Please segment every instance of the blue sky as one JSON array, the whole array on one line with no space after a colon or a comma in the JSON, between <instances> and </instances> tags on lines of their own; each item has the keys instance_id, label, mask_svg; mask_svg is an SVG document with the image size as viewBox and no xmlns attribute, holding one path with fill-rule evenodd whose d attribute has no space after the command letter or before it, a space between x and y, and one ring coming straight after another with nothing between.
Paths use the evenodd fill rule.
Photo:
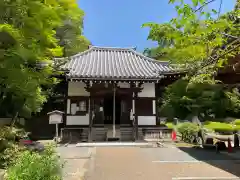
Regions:
<instances>
[{"instance_id":1,"label":"blue sky","mask_svg":"<svg viewBox=\"0 0 240 180\"><path fill-rule=\"evenodd\" d=\"M148 22L156 22L161 23L169 21L172 17L176 16L175 10L173 5L169 5L167 0L79 0L79 7L84 10L85 14L84 25L84 33L87 38L96 46L119 47L135 47L136 45L138 51L142 51L146 48L155 46L155 43L147 40L149 30L146 28L141 28L141 24ZM222 12L224 12L232 10L236 0L223 0L222 8ZM217 1L210 5L213 7L219 7L220 0L215 0Z\"/></svg>"}]
</instances>

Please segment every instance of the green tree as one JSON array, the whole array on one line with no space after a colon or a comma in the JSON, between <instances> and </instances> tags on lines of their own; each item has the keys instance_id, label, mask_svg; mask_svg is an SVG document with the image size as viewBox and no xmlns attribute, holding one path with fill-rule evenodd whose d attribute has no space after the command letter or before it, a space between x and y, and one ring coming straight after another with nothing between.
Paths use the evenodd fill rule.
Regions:
<instances>
[{"instance_id":1,"label":"green tree","mask_svg":"<svg viewBox=\"0 0 240 180\"><path fill-rule=\"evenodd\" d=\"M164 53L165 57L175 64L184 65L188 72L186 77L168 88L164 96L162 109L174 111L176 116L186 116L188 114L198 115L201 113L207 113L207 110L211 111L216 114L224 114L230 110L236 112L240 111L239 100L239 95L235 90L227 89L220 82L215 80L215 76L220 68L224 67L224 65L228 63L229 58L236 56L239 52L240 48L238 38L239 40L239 24L237 21L240 14L239 9L237 4L234 10L226 14L220 16L221 6L214 9L205 8L213 1L199 0L192 0L190 4L183 0L170 0L169 4L175 4L175 8L178 14L178 16L174 18L169 22L161 24L151 23L144 24L143 27L150 27L149 39L158 42L160 53ZM184 109L185 114L179 112ZM228 108L229 106L234 107L232 110ZM235 39L231 40L233 36ZM221 102L223 106L219 105ZM213 109L215 105L217 108Z\"/></svg>"},{"instance_id":2,"label":"green tree","mask_svg":"<svg viewBox=\"0 0 240 180\"><path fill-rule=\"evenodd\" d=\"M206 77L201 77L201 82L197 82L197 80L190 80L186 78L178 80L168 87L166 89L163 99L163 104L160 109L162 115L172 118L176 117L181 119L190 118L194 116L202 116L208 119L213 113L217 117L225 117L228 115L236 115L240 110L240 101L239 96L240 96L239 92L235 89L226 89L223 84L216 84L214 79L209 79L211 78L205 75L201 75Z\"/></svg>"},{"instance_id":3,"label":"green tree","mask_svg":"<svg viewBox=\"0 0 240 180\"><path fill-rule=\"evenodd\" d=\"M77 8L77 4L75 0L28 0L16 1L2 0L0 3L0 59L0 108L3 113L13 117L13 119L18 116L28 116L33 112L39 111L43 103L46 102L48 93L52 86L58 82L57 78L53 78L54 73L58 73L52 65L54 57L61 57L63 54L63 49L69 54L78 50L80 51L85 49L87 40L82 36L82 26L83 12ZM71 27L74 29L74 33L66 31L65 34L72 34L66 37L65 36L59 41L55 32L66 26L66 20L68 20L72 23ZM61 44L61 41L67 41L67 44ZM78 40L73 41L74 38Z\"/></svg>"},{"instance_id":4,"label":"green tree","mask_svg":"<svg viewBox=\"0 0 240 180\"><path fill-rule=\"evenodd\" d=\"M69 56L74 55L87 49L90 44L90 42L83 35L83 21L84 13L78 6L75 0L61 0L59 2L64 9L64 11L61 15L61 18L63 22L61 26L57 28L56 32L56 36L59 41L59 45L64 48L63 49L64 56Z\"/></svg>"}]
</instances>

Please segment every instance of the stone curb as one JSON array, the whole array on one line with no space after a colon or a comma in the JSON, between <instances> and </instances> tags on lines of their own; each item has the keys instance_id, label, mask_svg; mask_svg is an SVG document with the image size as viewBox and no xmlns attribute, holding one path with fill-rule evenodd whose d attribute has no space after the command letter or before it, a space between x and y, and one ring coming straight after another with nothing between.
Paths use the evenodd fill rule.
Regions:
<instances>
[{"instance_id":1,"label":"stone curb","mask_svg":"<svg viewBox=\"0 0 240 180\"><path fill-rule=\"evenodd\" d=\"M126 146L132 147L130 146L135 147L133 146L137 147L148 146L153 146L153 144L151 143L144 143L144 142L142 143L138 142L134 143L136 142L130 143L122 143L124 142L117 143L107 142L105 143L80 143L76 144L76 147L108 147L110 146L115 147L113 146L117 147Z\"/></svg>"}]
</instances>

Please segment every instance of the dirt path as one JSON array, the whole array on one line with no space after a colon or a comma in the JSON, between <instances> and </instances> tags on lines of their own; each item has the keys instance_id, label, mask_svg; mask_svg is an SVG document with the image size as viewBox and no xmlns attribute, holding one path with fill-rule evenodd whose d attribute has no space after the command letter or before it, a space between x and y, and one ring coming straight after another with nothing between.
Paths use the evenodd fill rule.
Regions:
<instances>
[{"instance_id":1,"label":"dirt path","mask_svg":"<svg viewBox=\"0 0 240 180\"><path fill-rule=\"evenodd\" d=\"M187 177L234 177L233 175L227 172L203 162L175 163L177 162L169 163L154 163L146 154L141 148L133 147L100 147L96 149L95 159L90 162L87 173L84 179L87 180L171 180L172 178Z\"/></svg>"}]
</instances>

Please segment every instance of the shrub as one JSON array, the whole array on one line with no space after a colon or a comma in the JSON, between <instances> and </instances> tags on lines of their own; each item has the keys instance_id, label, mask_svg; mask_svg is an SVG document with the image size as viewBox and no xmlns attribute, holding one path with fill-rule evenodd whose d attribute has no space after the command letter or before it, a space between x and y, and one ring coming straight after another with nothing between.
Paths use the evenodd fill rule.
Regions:
<instances>
[{"instance_id":1,"label":"shrub","mask_svg":"<svg viewBox=\"0 0 240 180\"><path fill-rule=\"evenodd\" d=\"M169 122L168 121L165 125L170 129L173 129L174 127L173 123Z\"/></svg>"},{"instance_id":2,"label":"shrub","mask_svg":"<svg viewBox=\"0 0 240 180\"><path fill-rule=\"evenodd\" d=\"M205 128L213 130L217 132L231 132L235 129L234 128L231 124L227 123L219 122L214 122L208 121L206 122L205 122L204 126Z\"/></svg>"},{"instance_id":3,"label":"shrub","mask_svg":"<svg viewBox=\"0 0 240 180\"><path fill-rule=\"evenodd\" d=\"M189 122L184 122L177 126L177 130L181 135L183 141L188 142L192 142L193 138L196 136L200 129L199 126L196 125L196 124Z\"/></svg>"},{"instance_id":4,"label":"shrub","mask_svg":"<svg viewBox=\"0 0 240 180\"><path fill-rule=\"evenodd\" d=\"M15 127L5 126L4 126L0 128L0 140L14 141L25 136L26 134L26 133L23 129L19 129Z\"/></svg>"},{"instance_id":5,"label":"shrub","mask_svg":"<svg viewBox=\"0 0 240 180\"><path fill-rule=\"evenodd\" d=\"M8 143L8 147L3 150L0 155L0 164L2 168L5 168L15 163L16 161L16 160L20 154L22 152L27 149L23 148L25 147L20 147L18 144L14 143Z\"/></svg>"},{"instance_id":6,"label":"shrub","mask_svg":"<svg viewBox=\"0 0 240 180\"><path fill-rule=\"evenodd\" d=\"M19 147L17 140L24 137L26 134L26 133L23 129L19 129L14 127L5 126L0 128L0 165L1 167L5 167L15 162L16 159L20 152L21 152L25 149L23 147Z\"/></svg>"},{"instance_id":7,"label":"shrub","mask_svg":"<svg viewBox=\"0 0 240 180\"><path fill-rule=\"evenodd\" d=\"M235 125L240 125L240 119L236 119L234 122Z\"/></svg>"},{"instance_id":8,"label":"shrub","mask_svg":"<svg viewBox=\"0 0 240 180\"><path fill-rule=\"evenodd\" d=\"M6 178L9 180L61 180L61 168L62 168L59 157L57 155L53 146L47 146L44 152L40 154L35 152L25 151L18 157L16 163L9 167L6 174Z\"/></svg>"}]
</instances>

